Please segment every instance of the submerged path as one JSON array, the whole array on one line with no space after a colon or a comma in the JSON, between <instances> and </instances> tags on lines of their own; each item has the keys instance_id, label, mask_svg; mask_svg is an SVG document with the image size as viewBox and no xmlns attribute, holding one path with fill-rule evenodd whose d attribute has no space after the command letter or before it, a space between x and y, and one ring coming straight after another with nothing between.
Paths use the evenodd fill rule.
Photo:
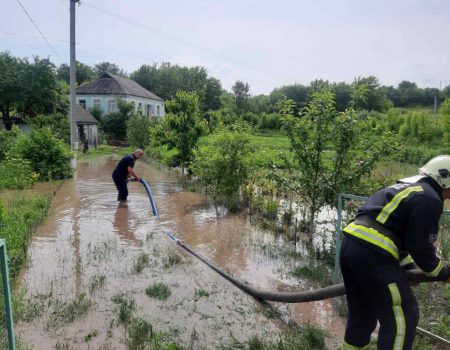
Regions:
<instances>
[{"instance_id":1,"label":"submerged path","mask_svg":"<svg viewBox=\"0 0 450 350\"><path fill-rule=\"evenodd\" d=\"M197 260L183 253L163 232L164 227L170 227L176 235L197 251L231 274L263 289L282 290L307 288L289 275L283 256L268 256L267 251L278 245L272 235L250 224L246 215L217 214L201 194L184 191L176 176L140 161L135 168L152 188L160 215L159 220L152 216L147 195L142 185L129 183L130 193L128 207L119 207L115 200L117 195L110 175L118 159L103 159L79 162L75 177L65 182L56 194L49 216L33 238L29 268L24 271L17 292L24 293L29 312L16 327L24 343L37 349L65 348L84 349L125 349L129 334L121 321L120 304L117 300L132 300L132 314L151 323L154 329L186 347L191 345L193 349L224 347L232 348L235 342L245 342L255 335L264 339L275 339L284 326L276 319L267 318L262 307L258 303ZM342 321L336 317L329 301L277 306L299 323L310 322L335 335L328 342L336 345L341 341L343 326ZM156 283L161 283L169 288L171 294L164 301L147 296L145 289Z\"/></svg>"}]
</instances>

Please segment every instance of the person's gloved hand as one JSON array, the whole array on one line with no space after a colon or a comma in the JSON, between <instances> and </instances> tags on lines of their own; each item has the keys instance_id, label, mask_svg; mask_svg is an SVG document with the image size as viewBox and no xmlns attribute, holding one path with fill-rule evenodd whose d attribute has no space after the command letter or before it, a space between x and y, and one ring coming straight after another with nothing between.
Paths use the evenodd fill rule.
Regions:
<instances>
[{"instance_id":1,"label":"person's gloved hand","mask_svg":"<svg viewBox=\"0 0 450 350\"><path fill-rule=\"evenodd\" d=\"M137 182L141 182L141 178L137 176L135 178L136 183Z\"/></svg>"}]
</instances>

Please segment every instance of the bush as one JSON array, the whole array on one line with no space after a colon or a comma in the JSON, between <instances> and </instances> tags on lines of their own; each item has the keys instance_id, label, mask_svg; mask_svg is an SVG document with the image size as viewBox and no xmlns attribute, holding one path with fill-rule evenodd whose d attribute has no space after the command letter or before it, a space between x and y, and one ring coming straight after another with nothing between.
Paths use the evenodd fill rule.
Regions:
<instances>
[{"instance_id":1,"label":"bush","mask_svg":"<svg viewBox=\"0 0 450 350\"><path fill-rule=\"evenodd\" d=\"M21 189L29 187L37 181L38 175L35 173L33 171L29 161L21 159L8 159L0 163L0 174L3 174L0 177L0 190L7 189Z\"/></svg>"},{"instance_id":2,"label":"bush","mask_svg":"<svg viewBox=\"0 0 450 350\"><path fill-rule=\"evenodd\" d=\"M0 131L0 162L8 157L7 156L8 152L13 148L18 137L21 133L20 129L19 129L15 126L14 125L11 131L5 131L7 130Z\"/></svg>"},{"instance_id":3,"label":"bush","mask_svg":"<svg viewBox=\"0 0 450 350\"><path fill-rule=\"evenodd\" d=\"M150 135L149 133L150 121L149 117L142 114L143 113L138 113L130 116L129 120L126 122L127 130L127 139L131 146L139 148L144 149L150 144Z\"/></svg>"},{"instance_id":4,"label":"bush","mask_svg":"<svg viewBox=\"0 0 450 350\"><path fill-rule=\"evenodd\" d=\"M27 119L27 123L31 125L33 129L37 129L48 128L52 131L53 135L59 139L63 140L65 143L70 145L70 125L69 116L61 113L57 113L49 115L39 115L35 117Z\"/></svg>"},{"instance_id":5,"label":"bush","mask_svg":"<svg viewBox=\"0 0 450 350\"><path fill-rule=\"evenodd\" d=\"M21 134L13 150L13 153L24 159L29 161L33 171L39 175L39 180L44 181L58 179L62 179L70 177L72 173L71 160L72 155L68 146L62 141L56 138L51 130L47 128L34 130L29 137Z\"/></svg>"}]
</instances>

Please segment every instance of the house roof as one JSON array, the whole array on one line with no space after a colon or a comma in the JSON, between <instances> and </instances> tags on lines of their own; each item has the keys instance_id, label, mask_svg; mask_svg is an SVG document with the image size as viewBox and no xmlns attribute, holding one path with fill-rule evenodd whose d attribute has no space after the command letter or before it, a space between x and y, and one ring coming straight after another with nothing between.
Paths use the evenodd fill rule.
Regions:
<instances>
[{"instance_id":1,"label":"house roof","mask_svg":"<svg viewBox=\"0 0 450 350\"><path fill-rule=\"evenodd\" d=\"M130 79L121 77L110 73L105 73L95 81L83 84L76 89L76 94L99 94L128 95L162 101L163 99L144 88L136 82Z\"/></svg>"},{"instance_id":2,"label":"house roof","mask_svg":"<svg viewBox=\"0 0 450 350\"><path fill-rule=\"evenodd\" d=\"M86 110L82 107L76 103L75 108L74 118L73 122L76 124L98 124L99 122Z\"/></svg>"}]
</instances>

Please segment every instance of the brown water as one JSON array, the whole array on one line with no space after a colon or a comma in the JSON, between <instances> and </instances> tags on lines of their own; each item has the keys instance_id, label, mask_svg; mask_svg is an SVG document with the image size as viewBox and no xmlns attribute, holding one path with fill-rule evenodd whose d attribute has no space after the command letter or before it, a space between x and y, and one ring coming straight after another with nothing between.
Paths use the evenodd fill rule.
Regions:
<instances>
[{"instance_id":1,"label":"brown water","mask_svg":"<svg viewBox=\"0 0 450 350\"><path fill-rule=\"evenodd\" d=\"M110 299L122 292L136 301L134 315L150 321L154 329L171 333L174 340L193 349L231 346L233 337L242 343L255 335L274 340L284 328L280 320L267 318L259 304L195 258L188 255L165 236L163 228L169 228L190 247L208 258L224 270L256 287L273 290L303 290L311 288L291 277L288 271L291 262L267 253L270 249L285 249L286 244L269 233L250 223L247 216L216 211L201 194L184 191L176 176L140 161L135 169L149 184L153 191L160 215L159 219L152 216L148 197L143 187L135 183L129 183L129 202L127 207L119 207L116 201L117 192L110 176L118 159L106 159L80 162L74 178L65 182L56 193L48 218L32 239L30 267L24 271L22 282L17 291L22 291L29 300L45 300L42 313L29 322L20 322L16 327L24 343L36 349L66 348L71 349L125 349L126 328L118 324L117 306ZM342 339L343 323L335 314L329 301L293 305L276 305L293 320L301 324L308 321L328 331L331 336L327 343L330 349L336 348ZM71 322L58 324L52 323L52 312L57 301L70 301L84 294L92 303L87 313ZM162 301L148 297L144 289L154 282L164 282L171 290L170 298ZM132 272L137 258L141 252L149 254L150 264L140 273ZM175 255L181 256L181 263L170 266L167 260ZM101 277L105 284L95 288L94 280ZM200 297L195 294L199 290L206 290L210 296ZM85 337L89 334L94 334L88 342Z\"/></svg>"}]
</instances>

